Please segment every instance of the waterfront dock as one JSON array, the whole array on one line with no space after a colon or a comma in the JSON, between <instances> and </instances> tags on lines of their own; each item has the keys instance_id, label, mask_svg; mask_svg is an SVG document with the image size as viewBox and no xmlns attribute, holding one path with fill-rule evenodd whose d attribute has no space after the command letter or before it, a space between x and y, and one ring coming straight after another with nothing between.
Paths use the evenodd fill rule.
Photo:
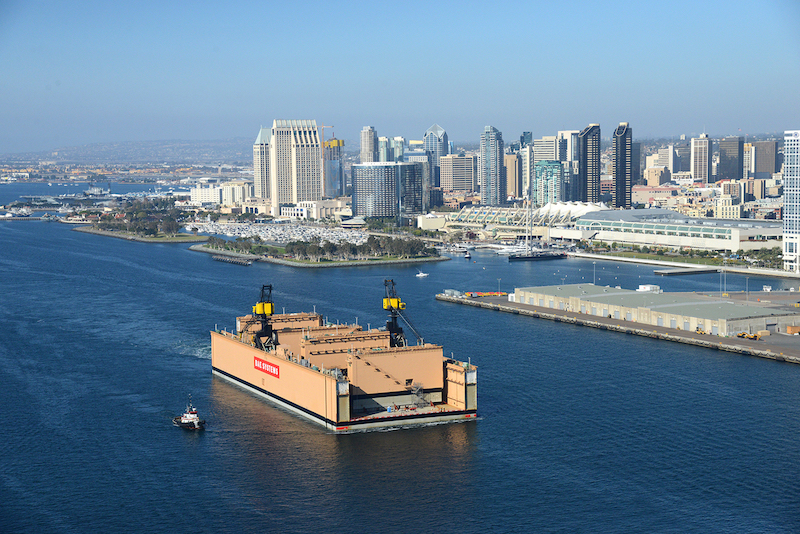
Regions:
<instances>
[{"instance_id":1,"label":"waterfront dock","mask_svg":"<svg viewBox=\"0 0 800 534\"><path fill-rule=\"evenodd\" d=\"M800 336L774 334L758 340L751 340L740 338L731 338L627 321L619 319L596 316L513 302L509 302L505 296L474 297L462 297L438 294L436 300L458 304L479 307L485 309L582 326L692 345L791 363L800 364Z\"/></svg>"},{"instance_id":2,"label":"waterfront dock","mask_svg":"<svg viewBox=\"0 0 800 534\"><path fill-rule=\"evenodd\" d=\"M688 268L681 268L659 269L653 271L656 275L666 276L689 275L696 274L715 273L720 271L723 267L690 267Z\"/></svg>"},{"instance_id":3,"label":"waterfront dock","mask_svg":"<svg viewBox=\"0 0 800 534\"><path fill-rule=\"evenodd\" d=\"M244 266L248 266L252 265L253 261L249 259L229 256L219 255L215 255L211 257L213 260L218 261L230 263Z\"/></svg>"}]
</instances>

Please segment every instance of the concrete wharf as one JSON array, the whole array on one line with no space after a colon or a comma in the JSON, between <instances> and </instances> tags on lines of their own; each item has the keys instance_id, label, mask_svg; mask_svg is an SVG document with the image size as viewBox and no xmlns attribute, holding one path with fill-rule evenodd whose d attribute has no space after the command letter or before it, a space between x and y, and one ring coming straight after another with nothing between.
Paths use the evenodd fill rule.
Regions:
<instances>
[{"instance_id":1,"label":"concrete wharf","mask_svg":"<svg viewBox=\"0 0 800 534\"><path fill-rule=\"evenodd\" d=\"M792 363L800 364L800 336L777 334L766 336L759 340L751 340L740 338L730 338L632 322L619 319L595 316L508 301L506 296L469 297L437 294L435 298L440 301L478 307L485 309L584 326L632 335L636 335L708 348Z\"/></svg>"},{"instance_id":2,"label":"concrete wharf","mask_svg":"<svg viewBox=\"0 0 800 534\"><path fill-rule=\"evenodd\" d=\"M661 269L653 270L654 274L665 276L686 275L696 274L715 273L720 271L723 267L692 267L690 268L683 268Z\"/></svg>"}]
</instances>

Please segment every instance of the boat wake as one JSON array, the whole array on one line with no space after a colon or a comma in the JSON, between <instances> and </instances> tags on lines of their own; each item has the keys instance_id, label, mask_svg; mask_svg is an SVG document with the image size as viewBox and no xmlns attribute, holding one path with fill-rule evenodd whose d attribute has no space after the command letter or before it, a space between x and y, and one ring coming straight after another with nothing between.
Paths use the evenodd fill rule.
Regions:
<instances>
[{"instance_id":1,"label":"boat wake","mask_svg":"<svg viewBox=\"0 0 800 534\"><path fill-rule=\"evenodd\" d=\"M211 360L211 345L207 341L199 341L187 342L179 342L175 347L175 351L180 354L197 358L203 360Z\"/></svg>"}]
</instances>

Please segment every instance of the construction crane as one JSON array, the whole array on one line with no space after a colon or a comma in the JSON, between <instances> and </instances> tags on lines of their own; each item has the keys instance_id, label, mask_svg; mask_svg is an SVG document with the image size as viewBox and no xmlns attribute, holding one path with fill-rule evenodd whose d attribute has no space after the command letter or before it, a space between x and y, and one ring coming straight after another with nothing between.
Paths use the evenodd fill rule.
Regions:
<instances>
[{"instance_id":1,"label":"construction crane","mask_svg":"<svg viewBox=\"0 0 800 534\"><path fill-rule=\"evenodd\" d=\"M398 297L395 288L395 282L391 279L385 279L385 297L383 300L383 309L389 311L389 317L386 323L386 329L390 334L390 347L400 347L407 346L408 342L404 334L403 329L398 322L398 318L401 318L409 328L417 339L417 344L420 345L424 344L423 339L403 312L406 306L404 302Z\"/></svg>"},{"instance_id":2,"label":"construction crane","mask_svg":"<svg viewBox=\"0 0 800 534\"><path fill-rule=\"evenodd\" d=\"M253 314L262 322L266 321L266 318L274 313L274 304L272 300L272 284L262 286L260 298L256 305L253 306Z\"/></svg>"},{"instance_id":3,"label":"construction crane","mask_svg":"<svg viewBox=\"0 0 800 534\"><path fill-rule=\"evenodd\" d=\"M274 312L274 304L272 300L272 284L262 285L261 294L259 300L252 308L253 313L252 319L248 324L253 324L260 323L261 329L254 334L253 339L255 346L265 350L273 345L272 328L268 319Z\"/></svg>"},{"instance_id":4,"label":"construction crane","mask_svg":"<svg viewBox=\"0 0 800 534\"><path fill-rule=\"evenodd\" d=\"M321 192L324 197L326 180L325 171L325 152L324 129L327 128L334 128L334 126L327 126L321 123L318 127L320 134L320 145L321 149L320 153L321 159L320 163L321 167Z\"/></svg>"}]
</instances>

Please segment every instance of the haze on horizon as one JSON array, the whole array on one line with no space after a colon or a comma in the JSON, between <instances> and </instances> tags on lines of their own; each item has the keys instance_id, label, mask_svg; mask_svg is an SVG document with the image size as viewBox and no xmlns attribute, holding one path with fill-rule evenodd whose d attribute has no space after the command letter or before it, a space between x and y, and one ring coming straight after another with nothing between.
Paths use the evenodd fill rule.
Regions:
<instances>
[{"instance_id":1,"label":"haze on horizon","mask_svg":"<svg viewBox=\"0 0 800 534\"><path fill-rule=\"evenodd\" d=\"M606 138L619 122L629 122L636 138L670 137L682 134L744 135L800 128L800 3L795 0L770 0L745 6L719 0L600 4L587 0L568 3L511 1L492 6L484 2L392 4L305 2L301 6L268 2L206 3L0 2L0 65L5 75L0 100L0 153L47 150L81 144L172 139L199 140L253 137L275 119L313 119L336 128L325 130L325 136L356 140L363 125L373 125L380 135L419 139L430 125L438 122L455 142L477 142L485 125L495 125L509 142L528 130L538 137L599 122Z\"/></svg>"}]
</instances>

